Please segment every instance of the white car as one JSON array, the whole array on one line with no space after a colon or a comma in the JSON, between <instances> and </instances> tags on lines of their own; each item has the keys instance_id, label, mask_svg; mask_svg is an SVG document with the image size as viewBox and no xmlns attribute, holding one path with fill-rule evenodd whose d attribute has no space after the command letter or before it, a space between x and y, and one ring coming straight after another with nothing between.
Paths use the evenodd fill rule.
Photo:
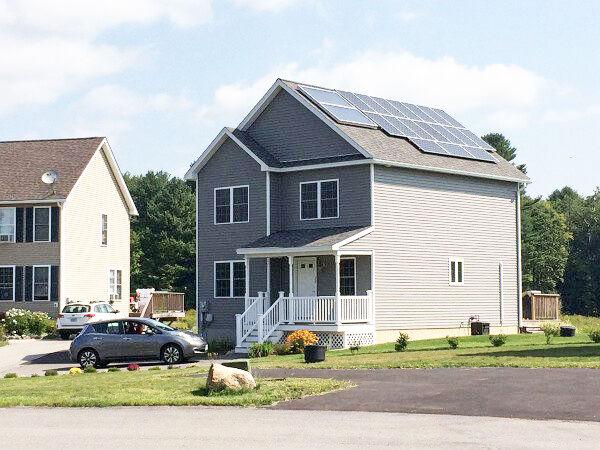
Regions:
<instances>
[{"instance_id":1,"label":"white car","mask_svg":"<svg viewBox=\"0 0 600 450\"><path fill-rule=\"evenodd\" d=\"M80 303L73 303L66 305L58 316L56 324L56 328L62 339L67 339L73 334L78 334L88 323L105 320L128 317L128 314L123 314L113 308L109 302L95 302L90 304Z\"/></svg>"}]
</instances>

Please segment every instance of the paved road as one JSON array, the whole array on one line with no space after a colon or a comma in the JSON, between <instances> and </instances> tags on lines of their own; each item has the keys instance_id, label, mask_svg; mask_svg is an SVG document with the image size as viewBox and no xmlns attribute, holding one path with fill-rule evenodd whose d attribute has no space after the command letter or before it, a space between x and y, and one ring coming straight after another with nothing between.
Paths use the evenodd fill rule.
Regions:
<instances>
[{"instance_id":1,"label":"paved road","mask_svg":"<svg viewBox=\"0 0 600 450\"><path fill-rule=\"evenodd\" d=\"M367 411L466 415L473 416L514 417L520 418L600 421L600 371L595 369L535 369L513 368L445 368L441 369L327 370L318 369L300 370L271 370L257 371L258 375L279 377L290 376L309 376L335 378L350 380L357 384L356 388L326 395L306 398L276 405L277 409Z\"/></svg>"},{"instance_id":2,"label":"paved road","mask_svg":"<svg viewBox=\"0 0 600 450\"><path fill-rule=\"evenodd\" d=\"M383 448L545 448L596 448L600 438L600 423L550 421L413 414L317 411L279 411L260 409L189 407L165 408L130 408L35 409L9 409L0 411L0 446L4 449L63 449L68 445L89 449L122 448L165 449L193 448L212 449L242 448L247 449L325 449L342 447L346 449Z\"/></svg>"}]
</instances>

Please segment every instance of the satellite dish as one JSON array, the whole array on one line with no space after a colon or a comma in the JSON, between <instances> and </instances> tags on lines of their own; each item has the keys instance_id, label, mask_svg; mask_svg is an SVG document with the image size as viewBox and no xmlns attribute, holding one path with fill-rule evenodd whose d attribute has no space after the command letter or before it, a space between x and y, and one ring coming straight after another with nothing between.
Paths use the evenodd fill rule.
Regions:
<instances>
[{"instance_id":1,"label":"satellite dish","mask_svg":"<svg viewBox=\"0 0 600 450\"><path fill-rule=\"evenodd\" d=\"M57 172L52 170L47 172L43 174L41 178L42 182L48 185L52 185L58 181L58 174Z\"/></svg>"}]
</instances>

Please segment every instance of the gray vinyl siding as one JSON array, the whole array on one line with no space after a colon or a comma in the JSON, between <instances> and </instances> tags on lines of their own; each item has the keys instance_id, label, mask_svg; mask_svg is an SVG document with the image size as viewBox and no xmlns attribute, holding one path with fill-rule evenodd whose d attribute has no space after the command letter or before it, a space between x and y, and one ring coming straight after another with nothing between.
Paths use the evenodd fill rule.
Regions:
<instances>
[{"instance_id":1,"label":"gray vinyl siding","mask_svg":"<svg viewBox=\"0 0 600 450\"><path fill-rule=\"evenodd\" d=\"M271 210L273 227L271 232L293 229L306 229L343 226L370 226L370 174L368 165L358 165L326 169L310 170L278 174L272 178L278 181L273 185L279 188L278 192L272 191L272 206ZM300 220L300 182L338 179L339 201L339 217L330 219ZM281 228L274 228L277 224Z\"/></svg>"},{"instance_id":2,"label":"gray vinyl siding","mask_svg":"<svg viewBox=\"0 0 600 450\"><path fill-rule=\"evenodd\" d=\"M197 245L198 265L197 271L198 283L198 303L208 303L208 312L213 315L213 320L206 329L209 339L224 337L234 341L235 337L235 314L244 312L244 298L214 298L214 261L243 260L243 256L237 254L235 249L266 235L266 174L260 170L260 166L232 141L227 140L202 169L198 175L198 241ZM249 223L214 224L214 188L236 185L249 185ZM251 260L250 269L250 284L251 294L266 290L266 266L264 260Z\"/></svg>"},{"instance_id":3,"label":"gray vinyl siding","mask_svg":"<svg viewBox=\"0 0 600 450\"><path fill-rule=\"evenodd\" d=\"M276 158L283 162L323 158L346 155L360 155L362 154L342 138L313 113L286 92L281 91L247 130L249 135Z\"/></svg>"},{"instance_id":4,"label":"gray vinyl siding","mask_svg":"<svg viewBox=\"0 0 600 450\"><path fill-rule=\"evenodd\" d=\"M517 251L516 242L516 184L448 175L432 174L401 169L375 166L375 185L374 232L344 247L344 250L374 250L375 292L377 329L452 328L466 322L471 315L479 315L481 320L500 326L499 262L503 262L504 280L504 326L517 326L518 317ZM450 257L462 258L464 262L464 285L449 286L448 266Z\"/></svg>"}]
</instances>

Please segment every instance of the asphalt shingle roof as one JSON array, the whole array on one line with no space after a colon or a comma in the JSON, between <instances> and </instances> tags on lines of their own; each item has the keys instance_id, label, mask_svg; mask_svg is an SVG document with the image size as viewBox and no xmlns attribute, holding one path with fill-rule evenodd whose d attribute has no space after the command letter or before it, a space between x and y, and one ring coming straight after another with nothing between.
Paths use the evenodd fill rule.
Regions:
<instances>
[{"instance_id":1,"label":"asphalt shingle roof","mask_svg":"<svg viewBox=\"0 0 600 450\"><path fill-rule=\"evenodd\" d=\"M242 248L298 248L329 247L338 243L370 227L330 227L328 228L323 228L299 230L290 230L277 232L242 246Z\"/></svg>"}]
</instances>

